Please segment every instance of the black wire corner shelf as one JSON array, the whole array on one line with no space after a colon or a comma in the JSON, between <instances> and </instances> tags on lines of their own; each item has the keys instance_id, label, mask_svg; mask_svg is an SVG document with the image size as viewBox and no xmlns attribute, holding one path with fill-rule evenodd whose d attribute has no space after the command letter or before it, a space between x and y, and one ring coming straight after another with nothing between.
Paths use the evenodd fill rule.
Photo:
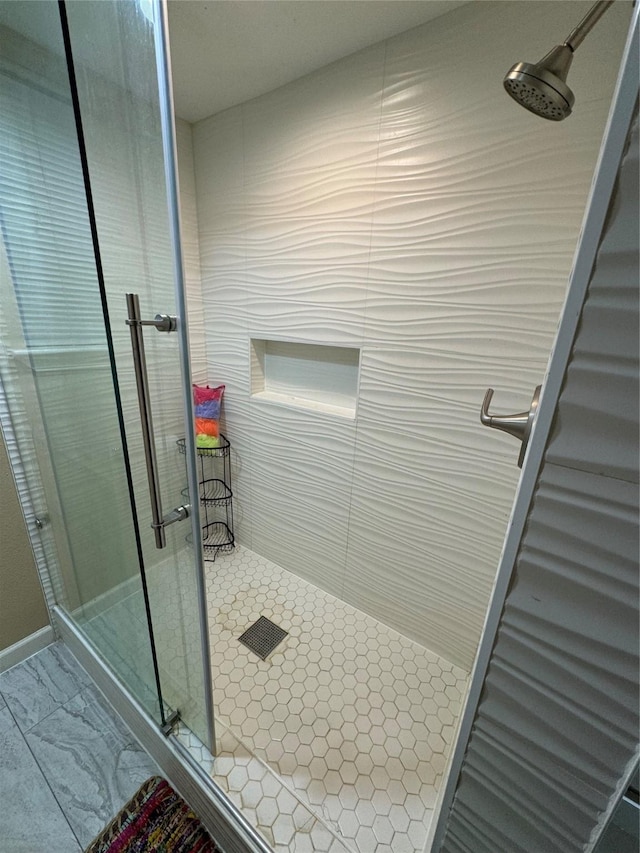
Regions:
<instances>
[{"instance_id":1,"label":"black wire corner shelf","mask_svg":"<svg viewBox=\"0 0 640 853\"><path fill-rule=\"evenodd\" d=\"M231 551L235 547L231 479L230 454L230 441L221 433L219 446L214 448L196 446L199 471L199 501L201 509L201 532L203 549L206 561L215 561L218 553ZM186 454L186 440L182 438L176 441L178 451L182 454ZM188 488L182 492L188 496Z\"/></svg>"}]
</instances>

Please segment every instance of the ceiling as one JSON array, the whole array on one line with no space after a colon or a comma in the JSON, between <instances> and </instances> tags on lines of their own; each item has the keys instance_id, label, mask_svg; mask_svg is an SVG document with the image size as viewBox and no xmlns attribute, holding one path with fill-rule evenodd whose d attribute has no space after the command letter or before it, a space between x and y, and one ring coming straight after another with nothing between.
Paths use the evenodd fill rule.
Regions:
<instances>
[{"instance_id":1,"label":"ceiling","mask_svg":"<svg viewBox=\"0 0 640 853\"><path fill-rule=\"evenodd\" d=\"M468 0L169 0L168 6L174 92L176 113L187 121L194 122L272 90L332 62L377 42L428 21L464 4Z\"/></svg>"}]
</instances>

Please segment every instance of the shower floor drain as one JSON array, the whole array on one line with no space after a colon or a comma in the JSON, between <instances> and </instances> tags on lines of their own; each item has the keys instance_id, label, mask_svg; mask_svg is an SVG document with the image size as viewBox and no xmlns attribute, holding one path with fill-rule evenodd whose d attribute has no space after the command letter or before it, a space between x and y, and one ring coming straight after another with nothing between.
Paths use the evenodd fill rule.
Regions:
<instances>
[{"instance_id":1,"label":"shower floor drain","mask_svg":"<svg viewBox=\"0 0 640 853\"><path fill-rule=\"evenodd\" d=\"M266 660L267 656L273 651L288 634L288 632L281 628L266 617L262 616L237 639L262 659Z\"/></svg>"}]
</instances>

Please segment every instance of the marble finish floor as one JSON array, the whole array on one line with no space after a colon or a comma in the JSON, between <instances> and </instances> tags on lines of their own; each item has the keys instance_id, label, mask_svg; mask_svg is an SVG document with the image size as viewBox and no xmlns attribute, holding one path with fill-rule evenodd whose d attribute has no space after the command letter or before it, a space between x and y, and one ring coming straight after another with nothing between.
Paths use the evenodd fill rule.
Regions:
<instances>
[{"instance_id":1,"label":"marble finish floor","mask_svg":"<svg viewBox=\"0 0 640 853\"><path fill-rule=\"evenodd\" d=\"M0 802L0 848L8 853L71 853L82 851L146 779L159 770L91 682L89 677L64 645L55 643L0 675Z\"/></svg>"},{"instance_id":2,"label":"marble finish floor","mask_svg":"<svg viewBox=\"0 0 640 853\"><path fill-rule=\"evenodd\" d=\"M214 778L279 853L348 853L417 853L423 849L467 685L467 673L352 607L239 545L234 552L206 564L218 756L213 762L185 731L183 736ZM289 633L281 645L263 662L237 639L259 616L266 616Z\"/></svg>"}]
</instances>

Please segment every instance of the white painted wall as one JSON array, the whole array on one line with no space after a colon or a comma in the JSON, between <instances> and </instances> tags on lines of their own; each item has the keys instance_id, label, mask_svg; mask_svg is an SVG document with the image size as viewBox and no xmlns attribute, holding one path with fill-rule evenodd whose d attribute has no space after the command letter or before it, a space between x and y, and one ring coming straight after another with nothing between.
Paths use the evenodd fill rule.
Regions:
<instances>
[{"instance_id":1,"label":"white painted wall","mask_svg":"<svg viewBox=\"0 0 640 853\"><path fill-rule=\"evenodd\" d=\"M574 26L589 3L478 2L347 58L273 92L194 125L193 133L208 380L226 383L226 431L234 447L234 501L238 541L398 629L462 667L471 667L518 477L516 444L508 437L479 427L478 411L486 386L496 387L496 410L523 410L544 375L609 104L629 15L627 4L615 4L576 58L570 80L577 97L576 113L561 124L545 122L518 108L502 91L501 78L514 61L536 60ZM362 347L358 409L355 421L251 398L249 336Z\"/></svg>"},{"instance_id":2,"label":"white painted wall","mask_svg":"<svg viewBox=\"0 0 640 853\"><path fill-rule=\"evenodd\" d=\"M3 545L0 554L0 652L50 623L38 578L35 563L11 470L6 447L0 430L0 532Z\"/></svg>"}]
</instances>

